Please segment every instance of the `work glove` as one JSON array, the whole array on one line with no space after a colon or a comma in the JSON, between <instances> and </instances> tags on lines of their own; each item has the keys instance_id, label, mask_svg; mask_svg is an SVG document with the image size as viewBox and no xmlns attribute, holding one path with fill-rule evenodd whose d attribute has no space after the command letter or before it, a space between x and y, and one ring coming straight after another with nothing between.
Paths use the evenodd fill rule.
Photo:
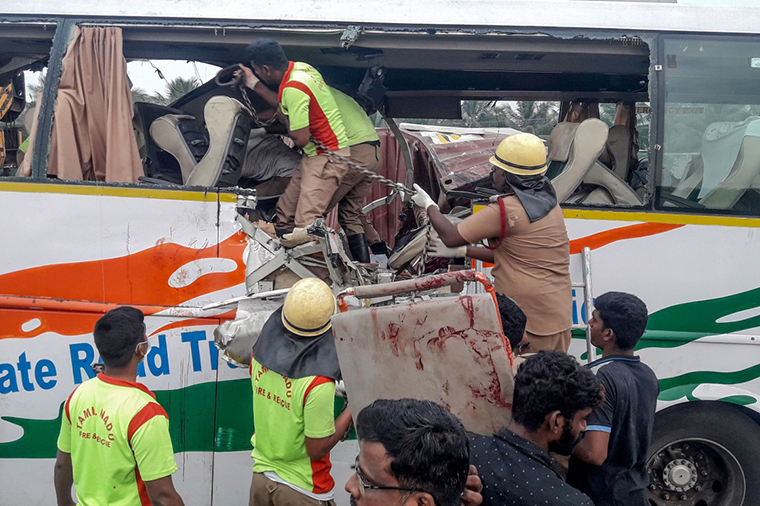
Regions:
<instances>
[{"instance_id":1,"label":"work glove","mask_svg":"<svg viewBox=\"0 0 760 506\"><path fill-rule=\"evenodd\" d=\"M241 71L245 78L245 84L249 89L253 90L256 84L260 81L258 77L251 71L251 69L239 63L240 70L234 75L241 75L239 74Z\"/></svg>"},{"instance_id":2,"label":"work glove","mask_svg":"<svg viewBox=\"0 0 760 506\"><path fill-rule=\"evenodd\" d=\"M293 248L299 245L313 240L311 236L310 237L306 228L297 227L290 233L284 234L280 240L281 245L287 248Z\"/></svg>"},{"instance_id":3,"label":"work glove","mask_svg":"<svg viewBox=\"0 0 760 506\"><path fill-rule=\"evenodd\" d=\"M464 258L467 254L467 246L451 247L446 246L437 234L432 234L427 244L426 250L429 257L458 258Z\"/></svg>"},{"instance_id":4,"label":"work glove","mask_svg":"<svg viewBox=\"0 0 760 506\"><path fill-rule=\"evenodd\" d=\"M346 402L347 400L347 395L344 382L343 380L339 380L341 381L336 381L335 384L336 396L342 397Z\"/></svg>"},{"instance_id":5,"label":"work glove","mask_svg":"<svg viewBox=\"0 0 760 506\"><path fill-rule=\"evenodd\" d=\"M414 188L416 192L411 198L412 202L417 206L426 210L430 207L434 205L437 209L438 206L432 199L418 184L414 184Z\"/></svg>"}]
</instances>

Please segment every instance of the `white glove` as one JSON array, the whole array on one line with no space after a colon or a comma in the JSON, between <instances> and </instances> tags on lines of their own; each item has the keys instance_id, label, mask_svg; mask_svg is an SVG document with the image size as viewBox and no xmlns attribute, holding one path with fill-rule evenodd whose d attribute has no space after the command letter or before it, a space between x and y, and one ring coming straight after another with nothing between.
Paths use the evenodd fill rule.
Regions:
<instances>
[{"instance_id":1,"label":"white glove","mask_svg":"<svg viewBox=\"0 0 760 506\"><path fill-rule=\"evenodd\" d=\"M411 198L412 202L419 207L427 210L429 207L434 206L438 209L438 206L432 199L418 184L414 184L414 188L416 192Z\"/></svg>"},{"instance_id":2,"label":"white glove","mask_svg":"<svg viewBox=\"0 0 760 506\"><path fill-rule=\"evenodd\" d=\"M240 71L237 71L243 73L245 77L245 81L246 85L249 89L253 90L256 84L260 82L259 78L247 67L239 63Z\"/></svg>"},{"instance_id":3,"label":"white glove","mask_svg":"<svg viewBox=\"0 0 760 506\"><path fill-rule=\"evenodd\" d=\"M299 245L312 241L312 237L308 233L308 231L304 228L297 227L290 233L284 234L280 240L281 245L287 248L293 248Z\"/></svg>"},{"instance_id":4,"label":"white glove","mask_svg":"<svg viewBox=\"0 0 760 506\"><path fill-rule=\"evenodd\" d=\"M347 399L347 395L344 382L345 381L341 380L335 382L336 397L341 397L345 400Z\"/></svg>"},{"instance_id":5,"label":"white glove","mask_svg":"<svg viewBox=\"0 0 760 506\"><path fill-rule=\"evenodd\" d=\"M433 234L427 244L427 254L431 257L456 258L464 258L467 254L467 246L451 247L446 246L437 234Z\"/></svg>"}]
</instances>

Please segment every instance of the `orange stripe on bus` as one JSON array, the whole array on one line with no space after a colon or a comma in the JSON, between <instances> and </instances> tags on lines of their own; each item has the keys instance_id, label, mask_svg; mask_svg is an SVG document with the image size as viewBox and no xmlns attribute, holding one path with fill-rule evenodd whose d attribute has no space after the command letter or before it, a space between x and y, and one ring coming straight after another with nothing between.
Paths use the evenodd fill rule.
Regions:
<instances>
[{"instance_id":1,"label":"orange stripe on bus","mask_svg":"<svg viewBox=\"0 0 760 506\"><path fill-rule=\"evenodd\" d=\"M570 253L571 255L580 253L584 247L588 247L593 250L617 241L654 235L676 229L685 226L684 224L650 223L642 223L608 230L570 241Z\"/></svg>"},{"instance_id":2,"label":"orange stripe on bus","mask_svg":"<svg viewBox=\"0 0 760 506\"><path fill-rule=\"evenodd\" d=\"M110 259L40 266L0 275L0 308L9 308L13 311L3 311L0 339L6 337L33 337L45 332L53 332L63 335L78 335L90 333L95 322L104 312L122 305L133 305L148 315L164 311L206 294L233 287L244 282L245 272L243 252L247 245L244 233L238 232L220 243L199 249L191 248L174 243L158 243L153 247L132 254ZM169 285L169 280L178 269L194 261L214 258L226 258L236 263L232 272L214 272L203 275L185 286L175 288ZM41 321L36 327L25 332L20 326L35 319ZM38 311L44 309L61 313Z\"/></svg>"}]
</instances>

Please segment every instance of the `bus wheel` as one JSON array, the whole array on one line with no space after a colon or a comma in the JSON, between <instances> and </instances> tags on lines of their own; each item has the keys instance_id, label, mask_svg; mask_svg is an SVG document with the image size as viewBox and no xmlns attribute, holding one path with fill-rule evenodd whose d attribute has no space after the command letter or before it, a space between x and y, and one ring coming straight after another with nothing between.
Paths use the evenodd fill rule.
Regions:
<instances>
[{"instance_id":1,"label":"bus wheel","mask_svg":"<svg viewBox=\"0 0 760 506\"><path fill-rule=\"evenodd\" d=\"M760 450L760 427L748 416L722 402L693 402L676 406L656 415L653 434L647 466L650 481L647 500L651 506L742 506L748 497L756 497L760 492L760 467L756 463Z\"/></svg>"}]
</instances>

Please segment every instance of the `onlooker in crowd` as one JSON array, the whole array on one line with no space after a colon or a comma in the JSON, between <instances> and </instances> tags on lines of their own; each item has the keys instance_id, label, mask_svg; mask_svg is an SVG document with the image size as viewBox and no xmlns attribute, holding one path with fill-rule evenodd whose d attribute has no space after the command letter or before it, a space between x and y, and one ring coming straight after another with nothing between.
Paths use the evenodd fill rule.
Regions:
<instances>
[{"instance_id":1,"label":"onlooker in crowd","mask_svg":"<svg viewBox=\"0 0 760 506\"><path fill-rule=\"evenodd\" d=\"M591 321L591 343L602 350L602 358L589 365L605 387L606 396L603 405L589 416L586 437L576 449L570 461L568 482L588 495L597 506L647 506L646 489L648 483L646 464L647 454L652 432L659 386L655 373L634 354L634 349L644 332L648 317L646 305L634 295L618 292L609 292L597 297Z\"/></svg>"},{"instance_id":2,"label":"onlooker in crowd","mask_svg":"<svg viewBox=\"0 0 760 506\"><path fill-rule=\"evenodd\" d=\"M288 293L283 306L272 314L263 327L252 352L251 375L253 398L253 415L255 432L252 438L254 464L249 504L257 506L313 506L334 505L334 481L331 475L330 451L342 439L351 423L351 411L347 408L334 420L335 382L342 379L333 338L330 318L336 312L336 301L329 287L317 278L306 278L295 283Z\"/></svg>"},{"instance_id":3,"label":"onlooker in crowd","mask_svg":"<svg viewBox=\"0 0 760 506\"><path fill-rule=\"evenodd\" d=\"M430 255L446 257L470 257L494 263L493 274L496 290L512 298L527 315L527 338L531 343L532 350L553 349L567 352L570 343L572 322L571 311L572 304L569 268L569 242L562 212L550 181L545 175L547 168L546 148L540 138L528 133L520 133L508 137L501 142L491 158L493 188L502 194L483 209L455 225L442 215L436 204L418 185L412 199L416 205L426 210L431 224L441 238L432 240L428 250ZM487 247L471 246L484 240L491 242Z\"/></svg>"},{"instance_id":4,"label":"onlooker in crowd","mask_svg":"<svg viewBox=\"0 0 760 506\"><path fill-rule=\"evenodd\" d=\"M455 506L480 504L479 482L469 465L469 443L466 431L455 416L433 402L413 399L378 400L361 411L356 419L356 430L361 450L356 461L355 473L344 486L351 495L351 505Z\"/></svg>"},{"instance_id":5,"label":"onlooker in crowd","mask_svg":"<svg viewBox=\"0 0 760 506\"><path fill-rule=\"evenodd\" d=\"M143 385L136 382L138 365L147 354L150 345L147 339L143 313L135 308L125 306L111 310L96 322L94 330L94 341L105 366L104 372L78 386L65 402L60 431L54 478L58 506L75 505L71 495L73 483L76 489L77 503L85 505L150 504L169 506L180 506L184 503L174 488L171 476L177 469L170 437L167 412L155 401L155 395Z\"/></svg>"},{"instance_id":6,"label":"onlooker in crowd","mask_svg":"<svg viewBox=\"0 0 760 506\"><path fill-rule=\"evenodd\" d=\"M509 505L576 505L593 506L588 497L565 483L554 467L549 451L568 456L581 439L586 428L586 419L601 402L603 397L601 383L590 370L579 365L574 358L555 350L543 350L529 358L522 364L515 378L512 413L513 419L507 427L490 437L471 434L471 463L477 467L483 481L483 504L504 506Z\"/></svg>"}]
</instances>

